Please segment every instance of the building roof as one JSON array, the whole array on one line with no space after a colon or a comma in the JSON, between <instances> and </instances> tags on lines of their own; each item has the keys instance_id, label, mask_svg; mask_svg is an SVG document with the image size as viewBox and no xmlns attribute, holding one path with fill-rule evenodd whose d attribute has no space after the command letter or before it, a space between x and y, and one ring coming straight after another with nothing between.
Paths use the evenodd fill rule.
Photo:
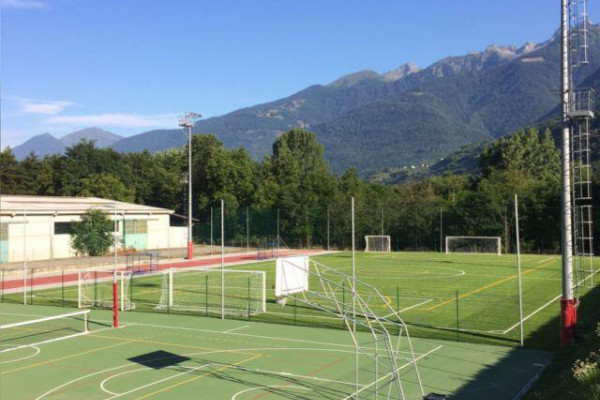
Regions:
<instances>
[{"instance_id":1,"label":"building roof","mask_svg":"<svg viewBox=\"0 0 600 400\"><path fill-rule=\"evenodd\" d=\"M59 215L74 215L82 214L91 209L97 209L102 210L108 213L112 213L116 210L117 214L173 214L173 210L105 199L93 197L75 197L41 196L0 195L0 214L5 215L22 215L24 212L30 215L46 215L50 214Z\"/></svg>"}]
</instances>

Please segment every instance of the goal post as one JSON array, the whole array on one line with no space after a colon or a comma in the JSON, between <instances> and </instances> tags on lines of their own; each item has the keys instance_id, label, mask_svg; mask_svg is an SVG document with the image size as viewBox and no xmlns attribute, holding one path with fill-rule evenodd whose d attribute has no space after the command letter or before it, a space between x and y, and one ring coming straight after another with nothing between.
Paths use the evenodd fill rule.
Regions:
<instances>
[{"instance_id":1,"label":"goal post","mask_svg":"<svg viewBox=\"0 0 600 400\"><path fill-rule=\"evenodd\" d=\"M221 280L221 270L208 268L190 268L186 269L169 269L162 272L161 296L159 303L154 309L209 314L221 314L222 309L228 315L251 316L266 312L266 273L262 271L236 270L228 269L223 270L225 280L223 286ZM225 290L224 295L221 288Z\"/></svg>"},{"instance_id":2,"label":"goal post","mask_svg":"<svg viewBox=\"0 0 600 400\"><path fill-rule=\"evenodd\" d=\"M366 235L365 238L365 252L391 252L391 239L389 235Z\"/></svg>"},{"instance_id":3,"label":"goal post","mask_svg":"<svg viewBox=\"0 0 600 400\"><path fill-rule=\"evenodd\" d=\"M501 237L497 236L445 236L445 254L456 253L474 253L493 254L502 255L502 250Z\"/></svg>"},{"instance_id":4,"label":"goal post","mask_svg":"<svg viewBox=\"0 0 600 400\"><path fill-rule=\"evenodd\" d=\"M78 308L104 308L113 309L115 306L115 294L116 296L116 305L120 311L135 309L135 305L129 297L131 281L131 273L127 271L102 270L87 270L78 272Z\"/></svg>"}]
</instances>

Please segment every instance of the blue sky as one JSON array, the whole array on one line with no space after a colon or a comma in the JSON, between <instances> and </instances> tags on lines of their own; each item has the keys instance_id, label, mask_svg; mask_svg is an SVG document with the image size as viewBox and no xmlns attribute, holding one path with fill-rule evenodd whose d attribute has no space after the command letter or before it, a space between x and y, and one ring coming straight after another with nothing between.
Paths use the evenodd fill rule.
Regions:
<instances>
[{"instance_id":1,"label":"blue sky","mask_svg":"<svg viewBox=\"0 0 600 400\"><path fill-rule=\"evenodd\" d=\"M398 0L212 0L0 0L1 10L1 147L17 145L38 134L48 132L58 137L81 128L96 126L127 136L162 127L176 128L177 115L191 109L209 117L286 96L313 84L326 84L345 74L364 69L384 72L410 61L423 68L441 58L484 49L488 44L519 45L529 41L540 42L548 39L559 26L559 0L434 0L420 1ZM590 1L590 19L600 21L600 2Z\"/></svg>"}]
</instances>

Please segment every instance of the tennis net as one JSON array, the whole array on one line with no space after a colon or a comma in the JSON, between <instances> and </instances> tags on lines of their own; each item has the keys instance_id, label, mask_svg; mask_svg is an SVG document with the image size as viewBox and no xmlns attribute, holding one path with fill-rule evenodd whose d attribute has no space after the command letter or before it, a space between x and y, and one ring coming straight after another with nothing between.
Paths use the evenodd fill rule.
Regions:
<instances>
[{"instance_id":1,"label":"tennis net","mask_svg":"<svg viewBox=\"0 0 600 400\"><path fill-rule=\"evenodd\" d=\"M0 325L0 353L11 351L26 347L30 347L52 342L72 338L89 333L88 323L90 310L84 310L75 312L46 317L30 320L16 322Z\"/></svg>"}]
</instances>

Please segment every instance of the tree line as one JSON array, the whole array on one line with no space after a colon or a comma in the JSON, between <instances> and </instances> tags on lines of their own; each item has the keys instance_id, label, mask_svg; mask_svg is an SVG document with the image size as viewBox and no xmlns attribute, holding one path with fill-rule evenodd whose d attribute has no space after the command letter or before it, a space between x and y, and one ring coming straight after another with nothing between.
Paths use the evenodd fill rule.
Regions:
<instances>
[{"instance_id":1,"label":"tree line","mask_svg":"<svg viewBox=\"0 0 600 400\"><path fill-rule=\"evenodd\" d=\"M257 162L242 148L228 149L212 135L194 135L192 142L193 215L199 226L208 222L212 209L218 210L220 200L224 199L229 219L243 220L244 213L251 209L255 215L268 215L272 223L276 209L279 233L289 246L327 246L346 249L350 243L350 197L356 198L357 237L383 233L392 237L392 248L400 250L442 250L444 235L501 236L509 252L514 234L513 195L519 194L521 234L525 251L558 252L560 244L560 156L550 131L540 132L534 128L520 131L489 144L480 154L480 175L442 175L400 185L385 185L361 179L353 167L339 175L333 174L323 156L323 149L313 132L294 128L276 138L271 154ZM155 153L119 153L109 148L99 149L91 141L81 141L61 155L50 155L40 158L32 153L19 162L8 147L0 153L0 193L11 194L67 196L93 196L166 208L182 215L187 214L187 147ZM594 175L594 189L598 193L598 177Z\"/></svg>"}]
</instances>

